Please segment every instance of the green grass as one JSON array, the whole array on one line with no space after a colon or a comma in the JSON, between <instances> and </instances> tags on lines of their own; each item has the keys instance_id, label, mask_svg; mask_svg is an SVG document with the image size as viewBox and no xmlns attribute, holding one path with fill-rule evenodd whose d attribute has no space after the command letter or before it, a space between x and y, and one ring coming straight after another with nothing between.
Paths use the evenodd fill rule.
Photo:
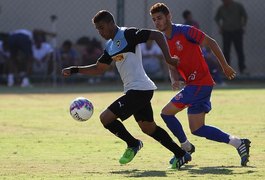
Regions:
<instances>
[{"instance_id":1,"label":"green grass","mask_svg":"<svg viewBox=\"0 0 265 180\"><path fill-rule=\"evenodd\" d=\"M248 137L252 142L250 162L248 167L241 167L239 157L235 149L231 146L213 142L191 135L188 128L186 112L182 112L178 115L191 142L195 144L196 150L193 156L193 161L179 171L167 170L168 162L172 154L151 138L142 133L135 121L131 118L123 123L134 136L143 140L144 147L130 164L121 166L118 162L120 156L126 148L124 143L103 128L98 118L101 111L122 94L114 91L110 93L89 91L87 86L77 89L69 88L49 88L43 91L39 88L27 89L15 89L1 88L0 93L0 179L130 179L231 179L265 179L265 173L265 89L215 89L212 96L213 109L207 117L207 123L216 126L229 133L242 137ZM70 101L78 96L84 96L92 100L96 111L88 122L77 122L70 117L68 110ZM157 124L163 127L169 132L159 115L161 109L175 93L167 90L155 92L152 103ZM98 87L105 90L110 87Z\"/></svg>"}]
</instances>

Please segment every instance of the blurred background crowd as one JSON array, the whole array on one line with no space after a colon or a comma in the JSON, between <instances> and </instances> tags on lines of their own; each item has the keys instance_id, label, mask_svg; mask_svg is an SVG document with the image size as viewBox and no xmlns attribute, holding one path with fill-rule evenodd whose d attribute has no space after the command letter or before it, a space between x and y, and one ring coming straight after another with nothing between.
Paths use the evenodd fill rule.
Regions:
<instances>
[{"instance_id":1,"label":"blurred background crowd","mask_svg":"<svg viewBox=\"0 0 265 180\"><path fill-rule=\"evenodd\" d=\"M61 69L73 65L89 65L95 63L102 53L104 49L104 41L99 36L93 26L91 19L98 10L105 9L110 10L114 15L119 26L132 26L140 28L154 28L149 13L149 9L151 5L157 2L153 0L137 0L133 1L125 0L100 0L94 1L76 0L74 4L72 0L55 0L39 1L29 0L25 1L15 0L1 0L0 6L0 85L12 87L13 86L29 87L40 83L69 83L60 76ZM265 1L261 0L250 1L244 0L239 1L227 0L200 0L202 1L191 0L187 1L183 0L172 1L172 0L162 1L167 4L173 13L173 22L183 24L191 25L204 31L215 38L223 49L223 51L228 61L237 71L238 75L238 79L261 80L265 80L264 42L265 38L262 34L265 28L264 15ZM167 65L164 63L162 54L156 43L151 41L142 45L143 65L148 75L154 80L161 81L168 81ZM212 75L217 84L222 86L226 85L222 72L215 57L209 49L202 47L202 52L209 67ZM114 65L103 77L84 77L80 75L75 77L74 81L81 81L93 84L106 80L117 80L118 76Z\"/></svg>"}]
</instances>

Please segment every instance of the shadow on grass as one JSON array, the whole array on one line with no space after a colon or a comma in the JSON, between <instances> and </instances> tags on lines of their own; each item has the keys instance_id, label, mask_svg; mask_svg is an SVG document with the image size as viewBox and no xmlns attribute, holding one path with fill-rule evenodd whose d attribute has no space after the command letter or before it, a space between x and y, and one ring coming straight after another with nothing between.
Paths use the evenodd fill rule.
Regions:
<instances>
[{"instance_id":1,"label":"shadow on grass","mask_svg":"<svg viewBox=\"0 0 265 180\"><path fill-rule=\"evenodd\" d=\"M171 174L175 174L179 172L180 171L186 171L192 176L190 177L195 177L203 175L238 175L249 174L257 172L257 171L250 169L254 169L257 167L251 166L244 167L238 166L220 166L200 167L196 168L196 165L185 165L187 166L183 167L179 170L169 170L171 169L158 171L159 170L145 170L133 169L129 170L111 171L108 173L112 174L121 175L128 178L153 177L167 177L167 175ZM238 169L247 169L244 171L238 172L234 172L235 169ZM98 174L103 174L100 172L87 172L85 173Z\"/></svg>"},{"instance_id":2,"label":"shadow on grass","mask_svg":"<svg viewBox=\"0 0 265 180\"><path fill-rule=\"evenodd\" d=\"M186 166L185 169L187 169L190 174L204 175L205 174L225 175L242 174L248 174L257 172L253 170L249 170L249 168L255 168L257 167L249 166L245 167L237 166L216 166L204 167L200 167L197 169L188 169L189 166ZM235 167L236 168L240 168L242 169L247 168L246 171L242 172L234 172Z\"/></svg>"},{"instance_id":3,"label":"shadow on grass","mask_svg":"<svg viewBox=\"0 0 265 180\"><path fill-rule=\"evenodd\" d=\"M139 177L167 177L166 172L167 171L163 171L149 170L142 170L134 169L132 170L116 171L111 171L110 173L114 174L118 174L123 175L127 177L136 177L134 178Z\"/></svg>"},{"instance_id":4,"label":"shadow on grass","mask_svg":"<svg viewBox=\"0 0 265 180\"><path fill-rule=\"evenodd\" d=\"M256 168L248 166L246 171L242 172L234 172L234 169L237 168L244 168L240 166L220 166L204 167L200 167L197 169L193 168L196 166L190 165L185 165L187 166L181 168L180 171L188 171L189 174L194 177L202 175L210 174L215 175L230 175L249 174L257 172L253 170L249 170L249 168ZM142 177L167 177L167 174L173 174L178 172L178 170L167 170L163 171L149 170L142 170L134 169L134 170L114 171L113 171L109 173L123 175L127 177L135 177L133 178Z\"/></svg>"}]
</instances>

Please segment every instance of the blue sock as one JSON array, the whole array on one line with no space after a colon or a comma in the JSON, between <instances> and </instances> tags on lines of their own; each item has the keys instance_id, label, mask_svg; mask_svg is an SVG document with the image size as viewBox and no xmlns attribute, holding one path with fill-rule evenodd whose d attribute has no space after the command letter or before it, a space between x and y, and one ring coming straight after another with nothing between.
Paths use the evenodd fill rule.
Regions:
<instances>
[{"instance_id":1,"label":"blue sock","mask_svg":"<svg viewBox=\"0 0 265 180\"><path fill-rule=\"evenodd\" d=\"M202 137L205 137L207 139L219 142L228 143L229 143L229 135L220 130L220 129L210 126L203 125L203 126L196 130L197 131L192 132L192 134Z\"/></svg>"},{"instance_id":2,"label":"blue sock","mask_svg":"<svg viewBox=\"0 0 265 180\"><path fill-rule=\"evenodd\" d=\"M171 131L178 139L180 143L184 143L187 139L187 138L184 132L181 124L177 118L173 115L167 115L161 114L162 119L163 119L167 126Z\"/></svg>"}]
</instances>

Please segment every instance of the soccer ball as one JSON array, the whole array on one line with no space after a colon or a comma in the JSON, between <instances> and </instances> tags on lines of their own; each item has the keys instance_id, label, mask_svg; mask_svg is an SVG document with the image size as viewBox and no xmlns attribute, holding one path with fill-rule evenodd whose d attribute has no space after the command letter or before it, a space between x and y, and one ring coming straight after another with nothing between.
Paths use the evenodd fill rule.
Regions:
<instances>
[{"instance_id":1,"label":"soccer ball","mask_svg":"<svg viewBox=\"0 0 265 180\"><path fill-rule=\"evenodd\" d=\"M71 102L70 107L70 113L73 118L74 119L78 121L86 121L91 118L91 117L93 114L94 108L92 103L87 99L83 97L78 97Z\"/></svg>"}]
</instances>

